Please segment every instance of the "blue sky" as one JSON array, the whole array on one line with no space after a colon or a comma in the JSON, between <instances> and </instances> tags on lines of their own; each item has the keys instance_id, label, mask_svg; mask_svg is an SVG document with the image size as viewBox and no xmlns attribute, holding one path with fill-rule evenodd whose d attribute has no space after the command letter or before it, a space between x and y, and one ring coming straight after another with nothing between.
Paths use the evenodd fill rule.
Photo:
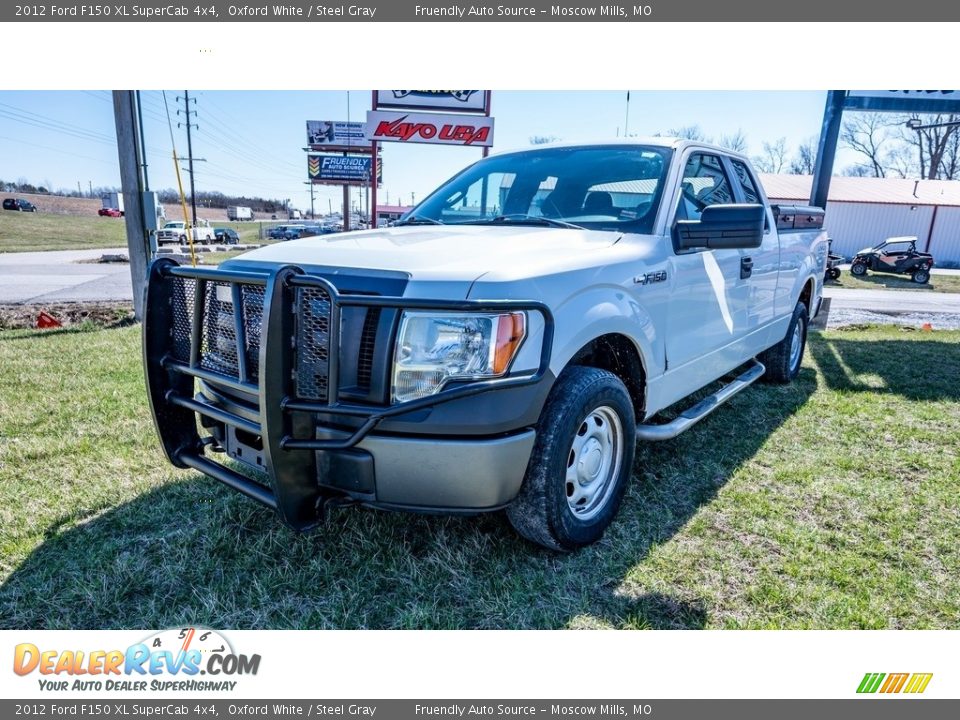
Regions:
<instances>
[{"instance_id":1,"label":"blue sky","mask_svg":"<svg viewBox=\"0 0 960 720\"><path fill-rule=\"evenodd\" d=\"M194 156L208 159L196 165L197 189L286 199L299 208L309 208L304 147L306 120L347 120L363 120L370 105L371 91L195 91L198 129L193 138ZM0 91L0 178L10 181L23 177L36 184L70 188L119 184L112 106L109 91ZM792 152L800 142L818 134L825 100L825 91L748 92L744 91L632 91L628 132L644 136L686 125L699 125L706 134L716 138L742 130L748 141L750 154L759 154L763 142L785 137ZM552 136L572 141L614 138L624 130L626 91L494 91L492 105L496 121L494 150L529 146L530 135ZM464 166L481 157L479 149L413 145L385 144L382 202L417 199ZM161 91L142 92L150 184L153 189L175 187L170 137ZM167 90L178 154L186 155L185 131L176 127L175 99L183 90ZM317 212L340 203L340 188L316 187ZM837 169L852 160L841 152Z\"/></svg>"}]
</instances>

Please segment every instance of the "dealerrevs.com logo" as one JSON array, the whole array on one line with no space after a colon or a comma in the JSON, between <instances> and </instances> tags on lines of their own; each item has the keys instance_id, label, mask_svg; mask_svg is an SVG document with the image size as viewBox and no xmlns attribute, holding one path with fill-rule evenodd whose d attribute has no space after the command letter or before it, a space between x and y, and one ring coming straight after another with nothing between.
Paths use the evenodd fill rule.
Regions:
<instances>
[{"instance_id":1,"label":"dealerrevs.com logo","mask_svg":"<svg viewBox=\"0 0 960 720\"><path fill-rule=\"evenodd\" d=\"M257 675L262 656L237 653L223 634L208 629L191 627L162 631L124 649L48 649L29 643L17 644L14 650L14 674L25 677L36 674L40 690L48 691L234 691L238 683L235 677Z\"/></svg>"}]
</instances>

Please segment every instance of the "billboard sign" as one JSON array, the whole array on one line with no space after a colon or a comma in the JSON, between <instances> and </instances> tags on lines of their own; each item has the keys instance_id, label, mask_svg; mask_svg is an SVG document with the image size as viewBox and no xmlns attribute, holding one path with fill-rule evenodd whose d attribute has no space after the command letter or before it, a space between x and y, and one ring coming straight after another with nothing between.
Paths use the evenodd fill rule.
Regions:
<instances>
[{"instance_id":1,"label":"billboard sign","mask_svg":"<svg viewBox=\"0 0 960 720\"><path fill-rule=\"evenodd\" d=\"M308 159L308 179L315 184L346 185L360 185L369 183L372 167L372 157L363 156L321 155L309 154ZM378 184L382 183L382 170L383 164L382 159L378 164Z\"/></svg>"},{"instance_id":2,"label":"billboard sign","mask_svg":"<svg viewBox=\"0 0 960 720\"><path fill-rule=\"evenodd\" d=\"M487 109L486 104L487 92L482 90L376 90L376 109L383 108L392 108L437 111L466 112L484 113Z\"/></svg>"},{"instance_id":3,"label":"billboard sign","mask_svg":"<svg viewBox=\"0 0 960 720\"><path fill-rule=\"evenodd\" d=\"M960 91L954 90L849 90L844 101L844 109L910 113L941 113L946 114L960 112Z\"/></svg>"},{"instance_id":4,"label":"billboard sign","mask_svg":"<svg viewBox=\"0 0 960 720\"><path fill-rule=\"evenodd\" d=\"M369 140L392 142L487 147L493 146L493 133L494 121L492 117L428 113L410 113L391 111L371 111L367 113L366 136Z\"/></svg>"},{"instance_id":5,"label":"billboard sign","mask_svg":"<svg viewBox=\"0 0 960 720\"><path fill-rule=\"evenodd\" d=\"M369 152L371 148L370 142L364 137L364 122L328 121L306 121L307 143L312 150L324 151Z\"/></svg>"}]
</instances>

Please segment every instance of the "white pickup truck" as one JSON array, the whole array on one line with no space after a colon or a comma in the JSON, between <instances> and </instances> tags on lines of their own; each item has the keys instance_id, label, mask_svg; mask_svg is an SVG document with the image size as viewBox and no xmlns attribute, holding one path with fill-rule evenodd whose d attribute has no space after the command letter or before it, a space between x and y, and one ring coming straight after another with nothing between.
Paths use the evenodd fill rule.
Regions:
<instances>
[{"instance_id":1,"label":"white pickup truck","mask_svg":"<svg viewBox=\"0 0 960 720\"><path fill-rule=\"evenodd\" d=\"M474 513L504 509L519 534L550 548L567 551L596 541L615 517L631 474L636 441L668 441L759 378L787 384L799 373L809 321L819 310L827 247L820 209L770 206L747 158L697 142L658 138L646 141L546 147L491 156L470 166L440 187L393 227L296 240L254 250L213 269L186 268L164 259L151 265L144 326L144 353L153 417L170 462L200 471L277 510L287 524L302 531L320 522L328 505L350 503L421 512ZM658 414L720 378L720 390L665 420Z\"/></svg>"},{"instance_id":2,"label":"white pickup truck","mask_svg":"<svg viewBox=\"0 0 960 720\"><path fill-rule=\"evenodd\" d=\"M187 244L187 224L183 221L170 221L157 231L157 244L172 243ZM195 243L215 242L215 232L207 220L200 219L190 232Z\"/></svg>"}]
</instances>

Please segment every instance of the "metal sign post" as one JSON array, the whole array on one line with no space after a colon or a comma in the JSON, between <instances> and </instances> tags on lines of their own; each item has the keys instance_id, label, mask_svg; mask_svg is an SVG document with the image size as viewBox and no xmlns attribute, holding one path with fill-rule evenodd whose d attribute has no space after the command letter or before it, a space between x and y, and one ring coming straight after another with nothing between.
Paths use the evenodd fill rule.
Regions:
<instances>
[{"instance_id":1,"label":"metal sign post","mask_svg":"<svg viewBox=\"0 0 960 720\"><path fill-rule=\"evenodd\" d=\"M482 147L482 157L487 157L493 141L493 120L490 115L492 91L488 90L373 90L372 94L371 109L367 114L365 137L371 144L373 158L370 189L371 207L370 227L378 227L377 208L378 183L380 176L378 146L381 141L440 144Z\"/></svg>"},{"instance_id":2,"label":"metal sign post","mask_svg":"<svg viewBox=\"0 0 960 720\"><path fill-rule=\"evenodd\" d=\"M377 198L377 187L379 174L378 169L378 145L377 141L371 141L372 153L372 166L370 183L371 211L369 220L370 222L370 227L374 229L378 227ZM377 103L377 90L372 91L372 101L371 108L375 110Z\"/></svg>"},{"instance_id":3,"label":"metal sign post","mask_svg":"<svg viewBox=\"0 0 960 720\"><path fill-rule=\"evenodd\" d=\"M826 206L844 110L922 114L960 114L960 91L952 90L833 90L828 92L811 190L811 204L820 207Z\"/></svg>"}]
</instances>

